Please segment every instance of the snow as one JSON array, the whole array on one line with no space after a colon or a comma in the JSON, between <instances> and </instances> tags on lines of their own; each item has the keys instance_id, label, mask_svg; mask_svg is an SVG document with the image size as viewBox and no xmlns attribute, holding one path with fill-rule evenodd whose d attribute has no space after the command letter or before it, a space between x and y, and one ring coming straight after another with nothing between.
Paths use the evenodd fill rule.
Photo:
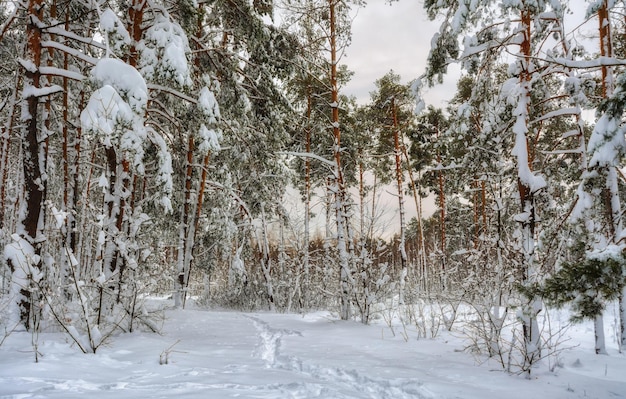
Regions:
<instances>
[{"instance_id":1,"label":"snow","mask_svg":"<svg viewBox=\"0 0 626 399\"><path fill-rule=\"evenodd\" d=\"M87 105L81 114L81 125L85 130L94 132L105 136L104 143L108 148L112 145L110 136L114 133L119 122L132 123L134 116L131 109L112 86L105 85L93 93Z\"/></svg>"},{"instance_id":2,"label":"snow","mask_svg":"<svg viewBox=\"0 0 626 399\"><path fill-rule=\"evenodd\" d=\"M119 20L115 14L111 9L107 8L102 13L100 17L100 25L101 29L107 32L113 31L117 29L116 25L117 25Z\"/></svg>"},{"instance_id":3,"label":"snow","mask_svg":"<svg viewBox=\"0 0 626 399\"><path fill-rule=\"evenodd\" d=\"M103 172L100 177L98 181L98 186L101 187L105 188L109 187L109 183L107 178L104 172Z\"/></svg>"},{"instance_id":4,"label":"snow","mask_svg":"<svg viewBox=\"0 0 626 399\"><path fill-rule=\"evenodd\" d=\"M157 201L167 213L172 211L171 201L169 197L173 190L173 181L172 179L173 171L171 155L168 150L165 140L153 129L147 129L151 141L158 149L157 155L159 162L159 169L157 177L157 182L161 184L162 188L161 189L163 196Z\"/></svg>"},{"instance_id":5,"label":"snow","mask_svg":"<svg viewBox=\"0 0 626 399\"><path fill-rule=\"evenodd\" d=\"M586 254L586 258L599 261L604 262L610 259L621 261L623 260L623 254L624 247L621 245L610 244L600 249L596 249Z\"/></svg>"},{"instance_id":6,"label":"snow","mask_svg":"<svg viewBox=\"0 0 626 399\"><path fill-rule=\"evenodd\" d=\"M67 217L69 213L58 209L56 207L52 206L51 208L51 212L56 222L56 228L59 229L63 226Z\"/></svg>"},{"instance_id":7,"label":"snow","mask_svg":"<svg viewBox=\"0 0 626 399\"><path fill-rule=\"evenodd\" d=\"M125 45L130 45L131 41L130 35L124 27L123 23L111 9L107 8L102 13L100 17L100 27L102 31L106 33L105 37L107 38L107 47L111 46L115 52L120 52Z\"/></svg>"},{"instance_id":8,"label":"snow","mask_svg":"<svg viewBox=\"0 0 626 399\"><path fill-rule=\"evenodd\" d=\"M245 265L244 261L241 258L241 253L244 247L239 247L236 251L236 253L232 260L231 265L229 272L229 285L233 286L239 281L246 281L247 279Z\"/></svg>"},{"instance_id":9,"label":"snow","mask_svg":"<svg viewBox=\"0 0 626 399\"><path fill-rule=\"evenodd\" d=\"M107 85L113 87L128 103L137 114L142 114L147 104L148 98L148 90L145 82L142 76L136 69L120 60L112 58L102 58L96 65L91 72L93 77L100 85L105 86Z\"/></svg>"},{"instance_id":10,"label":"snow","mask_svg":"<svg viewBox=\"0 0 626 399\"><path fill-rule=\"evenodd\" d=\"M589 162L590 167L598 166L602 167L615 165L626 148L626 140L620 126L620 121L604 113L597 122L593 132L588 143L588 151L592 156Z\"/></svg>"},{"instance_id":11,"label":"snow","mask_svg":"<svg viewBox=\"0 0 626 399\"><path fill-rule=\"evenodd\" d=\"M63 88L57 85L46 87L38 88L31 85L25 85L22 94L23 98L36 97L43 97L58 93L63 91Z\"/></svg>"},{"instance_id":12,"label":"snow","mask_svg":"<svg viewBox=\"0 0 626 399\"><path fill-rule=\"evenodd\" d=\"M107 148L114 146L129 151L133 158L133 166L138 174L143 175L144 171L143 159L145 154L144 146L149 133L145 127L144 114L148 99L148 91L146 83L140 73L133 67L119 60L111 58L102 58L91 72L93 78L101 87L92 94L87 105L81 114L81 124L84 129L96 134ZM160 153L161 163L161 181L167 185L167 176L168 164L172 161Z\"/></svg>"},{"instance_id":13,"label":"snow","mask_svg":"<svg viewBox=\"0 0 626 399\"><path fill-rule=\"evenodd\" d=\"M24 288L29 286L29 277L38 282L40 278L36 268L31 267L35 260L35 252L33 247L28 241L17 234L11 235L12 242L6 245L3 251L3 256L6 261L11 263L13 269L11 285L11 297L15 298L19 298L23 295L19 292ZM10 326L18 326L20 318L17 301L11 301L8 311L8 317L7 324Z\"/></svg>"},{"instance_id":14,"label":"snow","mask_svg":"<svg viewBox=\"0 0 626 399\"><path fill-rule=\"evenodd\" d=\"M186 56L191 52L187 38L182 28L168 17L164 15L158 14L155 18L151 25L145 32L145 40L139 46L142 52L141 69L142 75L149 79L161 76L165 78L174 80L179 86L192 86L189 67Z\"/></svg>"},{"instance_id":15,"label":"snow","mask_svg":"<svg viewBox=\"0 0 626 399\"><path fill-rule=\"evenodd\" d=\"M53 48L73 56L90 64L94 65L98 62L98 58L93 57L84 53L81 51L63 44L56 41L50 40L45 40L41 42L42 48Z\"/></svg>"},{"instance_id":16,"label":"snow","mask_svg":"<svg viewBox=\"0 0 626 399\"><path fill-rule=\"evenodd\" d=\"M85 77L81 73L59 68L53 67L45 67L41 66L43 67L39 67L39 70L42 75L49 75L68 78L78 81L82 81ZM61 91L62 89L60 86L58 91Z\"/></svg>"},{"instance_id":17,"label":"snow","mask_svg":"<svg viewBox=\"0 0 626 399\"><path fill-rule=\"evenodd\" d=\"M523 376L506 374L493 361L462 351L466 343L462 335L442 332L434 339L418 338L414 328L408 327L403 335L398 325L395 336L389 326L379 320L368 326L352 321L340 321L326 311L303 315L167 309L162 334L135 332L114 337L95 354L83 355L59 333L43 333L39 335L40 362L34 364L30 333L15 332L6 338L0 349L0 398L106 398L110 397L137 398L378 398L402 399L461 398L467 399L534 398L568 399L575 398L626 398L626 357L616 352L609 339L608 356L594 355L593 322L577 325L567 331L562 339L570 339L563 347L558 359L545 360L529 380ZM560 313L551 323L565 323L566 315Z\"/></svg>"},{"instance_id":18,"label":"snow","mask_svg":"<svg viewBox=\"0 0 626 399\"><path fill-rule=\"evenodd\" d=\"M517 158L518 174L520 181L528 187L533 194L547 186L545 179L531 171L528 158L528 145L527 141L528 127L528 123L527 119L528 113L528 103L529 99L526 93L530 92L528 82L523 82L513 89L512 94L509 98L509 102L513 104L517 100L517 104L514 113L516 120L512 129L515 136L515 144L511 154Z\"/></svg>"},{"instance_id":19,"label":"snow","mask_svg":"<svg viewBox=\"0 0 626 399\"><path fill-rule=\"evenodd\" d=\"M31 73L35 73L37 70L37 66L30 60L19 58L17 60L20 65L27 71Z\"/></svg>"},{"instance_id":20,"label":"snow","mask_svg":"<svg viewBox=\"0 0 626 399\"><path fill-rule=\"evenodd\" d=\"M204 114L208 119L208 124L216 124L218 119L221 117L218 103L213 92L206 87L203 87L200 92L198 103L200 108Z\"/></svg>"},{"instance_id":21,"label":"snow","mask_svg":"<svg viewBox=\"0 0 626 399\"><path fill-rule=\"evenodd\" d=\"M201 153L206 153L210 151L219 151L221 148L219 142L221 139L221 134L213 129L209 129L203 124L202 124L199 131L199 135L201 139L201 141L198 147Z\"/></svg>"},{"instance_id":22,"label":"snow","mask_svg":"<svg viewBox=\"0 0 626 399\"><path fill-rule=\"evenodd\" d=\"M415 98L416 105L413 111L414 115L418 115L425 109L426 105L421 93L423 87L423 83L421 79L417 79L411 86L412 93Z\"/></svg>"}]
</instances>

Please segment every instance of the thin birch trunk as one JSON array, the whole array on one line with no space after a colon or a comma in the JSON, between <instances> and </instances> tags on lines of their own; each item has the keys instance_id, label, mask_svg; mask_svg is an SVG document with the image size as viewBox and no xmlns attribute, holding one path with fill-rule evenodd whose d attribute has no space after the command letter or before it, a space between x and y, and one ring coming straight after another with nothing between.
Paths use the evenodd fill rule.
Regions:
<instances>
[{"instance_id":1,"label":"thin birch trunk","mask_svg":"<svg viewBox=\"0 0 626 399\"><path fill-rule=\"evenodd\" d=\"M187 297L186 292L188 291L191 278L191 271L193 264L193 252L195 245L198 230L204 201L204 194L208 178L208 168L211 157L210 149L205 155L203 159L200 184L197 195L196 210L192 221L187 221L188 225L193 225L193 231L187 234L188 238L184 244L189 248L184 252L187 258L184 262L183 273L183 280L182 284L184 285L182 299L182 307L185 307ZM203 4L198 4L198 8L199 16L197 22L197 28L196 37L201 37L203 27L202 22L203 8ZM196 56L194 61L197 72L201 70L200 57ZM193 159L193 154L188 154L188 161L190 160L189 155ZM187 172L193 174L188 168ZM200 46L196 44L198 51Z\"/></svg>"},{"instance_id":2,"label":"thin birch trunk","mask_svg":"<svg viewBox=\"0 0 626 399\"><path fill-rule=\"evenodd\" d=\"M187 235L191 238L186 244L189 247L188 254L187 266L184 271L184 292L188 291L191 277L191 272L194 258L193 254L193 250L195 246L197 234L200 224L199 226L204 200L204 191L205 191L208 178L208 168L211 156L210 151L204 156L199 190L197 194L196 209L194 217L192 233ZM182 300L182 307L185 307L187 295L183 295Z\"/></svg>"},{"instance_id":3,"label":"thin birch trunk","mask_svg":"<svg viewBox=\"0 0 626 399\"><path fill-rule=\"evenodd\" d=\"M441 269L440 271L441 275L441 288L443 292L447 289L447 281L446 258L446 228L445 224L446 212L445 183L444 175L442 168L438 172L438 180L439 192L438 197L440 217L440 247ZM442 159L440 150L438 148L437 153L437 162L440 167L442 164ZM437 138L439 139L440 135L439 128L437 128Z\"/></svg>"},{"instance_id":4,"label":"thin birch trunk","mask_svg":"<svg viewBox=\"0 0 626 399\"><path fill-rule=\"evenodd\" d=\"M626 347L626 290L626 286L622 288L621 296L620 294L619 299L619 303L620 323L620 327L619 331L620 337L619 337L621 345L620 349L620 353L622 353Z\"/></svg>"},{"instance_id":5,"label":"thin birch trunk","mask_svg":"<svg viewBox=\"0 0 626 399\"><path fill-rule=\"evenodd\" d=\"M391 107L393 122L394 150L395 165L399 212L400 220L400 240L399 247L401 263L401 269L399 287L399 304L404 306L405 296L404 298L405 291L406 279L408 272L406 248L406 233L405 210L403 184L403 175L400 142L400 134L397 116L397 111L395 102L395 98L391 98Z\"/></svg>"},{"instance_id":6,"label":"thin birch trunk","mask_svg":"<svg viewBox=\"0 0 626 399\"><path fill-rule=\"evenodd\" d=\"M184 199L179 230L179 240L177 258L177 287L175 297L175 306L179 307L183 305L186 295L185 288L187 284L186 280L189 251L188 253L189 243L189 233L191 225L192 208L192 191L193 161L193 155L195 148L194 137L190 134L188 138L186 166L184 193Z\"/></svg>"},{"instance_id":7,"label":"thin birch trunk","mask_svg":"<svg viewBox=\"0 0 626 399\"><path fill-rule=\"evenodd\" d=\"M304 246L303 262L302 304L304 308L308 308L308 299L310 284L310 230L311 208L311 160L307 156L305 159L305 176L304 221L304 239L303 248ZM312 105L312 95L310 85L307 89L307 107L306 114L305 147L306 153L309 154L311 150L311 127Z\"/></svg>"},{"instance_id":8,"label":"thin birch trunk","mask_svg":"<svg viewBox=\"0 0 626 399\"><path fill-rule=\"evenodd\" d=\"M263 205L261 205L261 228L262 240L257 239L261 257L261 266L263 274L265 280L266 292L270 312L276 312L274 293L273 282L271 274L272 270L272 262L270 254L269 241L267 230L267 222Z\"/></svg>"},{"instance_id":9,"label":"thin birch trunk","mask_svg":"<svg viewBox=\"0 0 626 399\"><path fill-rule=\"evenodd\" d=\"M360 218L359 249L359 264L357 267L360 273L360 279L362 291L359 305L361 313L361 322L367 325L369 321L370 311L369 286L371 278L371 271L367 269L371 262L368 262L369 255L367 247L368 233L369 228L366 224L365 184L364 179L365 172L362 149L359 149L359 161L358 165L359 185L359 204Z\"/></svg>"},{"instance_id":10,"label":"thin birch trunk","mask_svg":"<svg viewBox=\"0 0 626 399\"><path fill-rule=\"evenodd\" d=\"M417 215L417 245L420 275L420 279L422 282L422 288L425 292L427 288L426 280L427 278L426 267L426 256L424 246L424 240L422 220L422 199L418 192L417 186L413 174L411 167L409 166L408 168L408 174L415 203ZM410 166L409 158L407 153L406 146L402 146L402 151L408 166L409 164Z\"/></svg>"},{"instance_id":11,"label":"thin birch trunk","mask_svg":"<svg viewBox=\"0 0 626 399\"><path fill-rule=\"evenodd\" d=\"M605 340L604 326L602 314L595 316L594 323L595 347L595 354L607 354Z\"/></svg>"},{"instance_id":12,"label":"thin birch trunk","mask_svg":"<svg viewBox=\"0 0 626 399\"><path fill-rule=\"evenodd\" d=\"M0 232L4 229L6 221L6 211L11 207L6 203L7 193L7 185L10 168L9 157L16 113L18 106L18 87L21 85L22 79L21 73L16 79L16 84L13 90L13 98L11 104L11 111L7 123L3 128L0 137L2 144L0 148Z\"/></svg>"}]
</instances>

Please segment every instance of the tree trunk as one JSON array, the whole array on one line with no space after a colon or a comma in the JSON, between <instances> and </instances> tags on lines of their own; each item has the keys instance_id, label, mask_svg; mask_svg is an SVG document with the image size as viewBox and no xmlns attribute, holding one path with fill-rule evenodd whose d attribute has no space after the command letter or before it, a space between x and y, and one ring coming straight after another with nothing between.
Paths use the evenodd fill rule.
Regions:
<instances>
[{"instance_id":1,"label":"tree trunk","mask_svg":"<svg viewBox=\"0 0 626 399\"><path fill-rule=\"evenodd\" d=\"M336 41L337 37L335 12L336 0L329 0L330 32L331 72L330 78L331 84L331 121L334 140L333 148L335 164L335 207L337 231L337 247L339 255L340 267L340 316L342 320L348 320L351 316L352 275L350 268L351 258L348 247L351 243L347 198L346 188L344 182L341 158L341 134L339 126L339 103L337 75L337 62L338 62Z\"/></svg>"},{"instance_id":2,"label":"tree trunk","mask_svg":"<svg viewBox=\"0 0 626 399\"><path fill-rule=\"evenodd\" d=\"M609 16L608 0L603 0L599 10L598 11L599 29L600 45L600 55L603 57L613 57L612 50L611 23ZM614 87L613 76L613 69L609 66L603 65L601 66L602 80L602 94L603 98L609 97L613 92Z\"/></svg>"},{"instance_id":3,"label":"tree trunk","mask_svg":"<svg viewBox=\"0 0 626 399\"><path fill-rule=\"evenodd\" d=\"M422 282L422 289L426 291L427 287L427 282L426 255L425 250L422 219L422 199L418 192L415 180L412 171L407 151L405 146L402 146L402 150L408 166L408 173L417 212L417 247L419 263L420 279Z\"/></svg>"},{"instance_id":4,"label":"tree trunk","mask_svg":"<svg viewBox=\"0 0 626 399\"><path fill-rule=\"evenodd\" d=\"M208 179L208 168L211 156L210 152L204 156L201 176L200 185L197 195L196 209L193 223L189 222L193 225L193 232L189 236L191 240L185 244L189 247L189 251L187 265L184 275L184 292L187 291L190 283L191 273L194 258L193 253L195 246L197 234L200 226L199 224L201 216L203 203L204 203L204 192L206 188L206 184ZM186 302L186 295L183 295L182 300L182 306L184 309Z\"/></svg>"},{"instance_id":5,"label":"tree trunk","mask_svg":"<svg viewBox=\"0 0 626 399\"><path fill-rule=\"evenodd\" d=\"M190 260L189 241L191 237L189 233L191 229L192 220L192 188L193 166L193 155L195 148L194 140L193 136L189 133L188 140L185 178L184 195L184 199L179 230L179 241L177 259L177 273L178 271L177 283L178 287L175 296L175 307L181 307L185 301L187 281L186 281L188 265Z\"/></svg>"},{"instance_id":6,"label":"tree trunk","mask_svg":"<svg viewBox=\"0 0 626 399\"><path fill-rule=\"evenodd\" d=\"M115 231L120 239L128 240L129 224L128 220L132 215L132 209L130 209L130 204L127 200L132 194L133 190L131 186L131 177L130 164L124 155L121 166L121 186L119 185L120 190L118 194L119 204L119 213L118 211ZM116 259L118 275L117 290L117 302L121 304L122 296L122 288L125 283L125 274L127 266L128 248L124 248L124 254L116 241L114 255Z\"/></svg>"},{"instance_id":7,"label":"tree trunk","mask_svg":"<svg viewBox=\"0 0 626 399\"><path fill-rule=\"evenodd\" d=\"M305 157L305 178L304 219L303 268L302 301L303 307L308 308L310 281L310 230L311 208L311 161L309 157ZM306 117L305 140L305 150L308 155L311 150L311 128L312 106L312 95L310 85L307 89L307 104Z\"/></svg>"},{"instance_id":8,"label":"tree trunk","mask_svg":"<svg viewBox=\"0 0 626 399\"><path fill-rule=\"evenodd\" d=\"M607 354L606 349L605 340L604 327L603 318L602 314L596 316L594 321L595 343L595 354Z\"/></svg>"},{"instance_id":9,"label":"tree trunk","mask_svg":"<svg viewBox=\"0 0 626 399\"><path fill-rule=\"evenodd\" d=\"M626 318L626 287L623 287L621 294L619 297L619 307L620 319L619 340L621 345L620 348L620 352L623 352L626 347L626 322L625 324Z\"/></svg>"},{"instance_id":10,"label":"tree trunk","mask_svg":"<svg viewBox=\"0 0 626 399\"><path fill-rule=\"evenodd\" d=\"M128 31L131 35L132 39L128 60L129 65L136 67L139 60L139 50L137 46L140 41L141 41L143 32L142 28L144 12L148 2L144 0L132 0L132 4L130 6L128 11L129 15L129 22Z\"/></svg>"},{"instance_id":11,"label":"tree trunk","mask_svg":"<svg viewBox=\"0 0 626 399\"><path fill-rule=\"evenodd\" d=\"M604 193L605 197L604 205L608 228L609 242L616 243L621 239L622 232L621 207L618 183L618 173L616 165L609 165L606 171L606 181ZM613 56L611 26L608 0L603 0L598 13L600 45L600 56L609 58ZM602 79L602 92L603 98L607 98L613 95L614 89L613 67L601 65ZM619 299L620 305L620 351L626 348L626 337L623 332L626 330L626 313L623 311L626 306L626 298L621 294ZM596 341L596 354L600 344ZM596 340L599 336L596 332ZM603 354L607 352L603 348ZM604 339L603 334L600 338ZM599 322L596 318L596 324Z\"/></svg>"},{"instance_id":12,"label":"tree trunk","mask_svg":"<svg viewBox=\"0 0 626 399\"><path fill-rule=\"evenodd\" d=\"M20 321L28 330L32 323L31 283L32 274L39 272L41 261L41 251L44 240L44 204L47 186L46 170L47 148L46 144L47 136L43 137L39 127L42 121L38 103L39 99L34 90L41 88L40 76L42 32L38 22L43 20L44 0L32 0L26 3L27 10L26 43L25 59L33 64L25 69L23 98L22 121L24 125L22 140L24 191L21 199L24 203L23 210L18 221L18 232L33 248L33 254L23 254L27 257L29 264L29 270L16 270L24 266L14 264L9 260L9 265L13 273L24 273L27 280L26 286L14 287L20 294L16 296L20 317Z\"/></svg>"},{"instance_id":13,"label":"tree trunk","mask_svg":"<svg viewBox=\"0 0 626 399\"><path fill-rule=\"evenodd\" d=\"M515 111L517 120L514 128L516 136L515 152L518 158L518 189L521 205L521 223L523 262L523 284L532 284L536 278L537 270L534 264L535 256L535 246L534 237L536 224L534 193L530 183L534 176L532 170L533 155L528 142L530 104L531 100L531 80L532 76L531 65L531 30L532 14L528 7L521 11L521 26L523 37L520 53L523 65L519 80L520 94L518 105ZM531 366L541 358L541 339L536 315L543 309L539 298L533 296L527 298L522 317L525 348L525 367L530 375Z\"/></svg>"},{"instance_id":14,"label":"tree trunk","mask_svg":"<svg viewBox=\"0 0 626 399\"><path fill-rule=\"evenodd\" d=\"M20 74L16 79L16 85L13 90L13 99L11 103L11 111L6 125L2 129L2 133L0 136L1 143L0 150L0 232L2 232L5 227L6 210L10 208L6 202L7 194L6 188L10 169L9 156L16 114L18 97L18 87L20 86L22 79Z\"/></svg>"},{"instance_id":15,"label":"tree trunk","mask_svg":"<svg viewBox=\"0 0 626 399\"><path fill-rule=\"evenodd\" d=\"M403 175L400 142L400 135L397 116L397 111L395 103L395 98L391 98L391 107L393 122L394 150L396 173L396 177L398 200L400 219L400 241L399 246L401 265L399 299L399 304L403 306L405 298L404 299L406 279L408 272L406 248L406 234L405 209L403 183Z\"/></svg>"},{"instance_id":16,"label":"tree trunk","mask_svg":"<svg viewBox=\"0 0 626 399\"><path fill-rule=\"evenodd\" d=\"M262 240L257 239L261 258L261 267L265 281L267 299L268 301L269 309L272 313L276 311L274 293L273 282L271 274L272 268L272 262L270 254L269 242L267 230L267 222L263 205L261 205L261 228Z\"/></svg>"},{"instance_id":17,"label":"tree trunk","mask_svg":"<svg viewBox=\"0 0 626 399\"><path fill-rule=\"evenodd\" d=\"M438 181L439 189L438 200L440 211L440 248L441 270L440 269L441 277L441 288L443 292L447 289L446 268L446 225L445 227L446 212L445 183L443 170L438 170ZM437 150L437 162L440 168L442 165L442 159L440 150ZM440 137L439 129L437 129L437 138Z\"/></svg>"}]
</instances>

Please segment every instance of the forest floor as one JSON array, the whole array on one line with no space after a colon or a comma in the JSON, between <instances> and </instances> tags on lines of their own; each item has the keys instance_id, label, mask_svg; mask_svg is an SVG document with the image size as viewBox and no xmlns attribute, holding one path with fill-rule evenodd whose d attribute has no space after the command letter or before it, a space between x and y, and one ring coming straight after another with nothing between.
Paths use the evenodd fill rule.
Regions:
<instances>
[{"instance_id":1,"label":"forest floor","mask_svg":"<svg viewBox=\"0 0 626 399\"><path fill-rule=\"evenodd\" d=\"M609 355L594 355L593 350L593 331L591 323L575 325L561 332L562 348L542 361L533 371L531 377L506 373L498 362L466 351L468 340L463 334L440 331L435 338L418 338L417 328L397 325L392 328L382 318L367 326L354 321L340 321L328 312L316 312L308 315L211 311L196 309L167 310L162 333L135 332L114 337L94 354L84 355L61 333L42 333L38 338L40 357L36 364L29 332L16 332L7 337L0 348L0 398L296 398L444 398L519 399L540 398L626 398L626 355L618 353L612 340L607 340ZM559 313L563 320L553 320L553 324L567 324L566 315Z\"/></svg>"}]
</instances>

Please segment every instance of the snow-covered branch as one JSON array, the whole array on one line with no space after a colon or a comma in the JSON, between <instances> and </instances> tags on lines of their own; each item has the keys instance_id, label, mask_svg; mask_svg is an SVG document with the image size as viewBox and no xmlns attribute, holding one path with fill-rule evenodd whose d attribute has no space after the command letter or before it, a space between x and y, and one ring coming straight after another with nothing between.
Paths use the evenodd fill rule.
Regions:
<instances>
[{"instance_id":1,"label":"snow-covered branch","mask_svg":"<svg viewBox=\"0 0 626 399\"><path fill-rule=\"evenodd\" d=\"M296 152L287 151L283 152L279 152L277 153L283 155L287 155L304 158L309 158L317 160L328 166L334 167L335 165L334 161L329 160L318 155L312 153L302 152Z\"/></svg>"},{"instance_id":2,"label":"snow-covered branch","mask_svg":"<svg viewBox=\"0 0 626 399\"><path fill-rule=\"evenodd\" d=\"M8 16L8 17L0 29L0 41L2 40L5 34L15 19L17 15L18 8L16 6L10 16Z\"/></svg>"},{"instance_id":3,"label":"snow-covered branch","mask_svg":"<svg viewBox=\"0 0 626 399\"><path fill-rule=\"evenodd\" d=\"M569 68L576 69L589 69L598 68L604 66L621 66L626 65L626 60L612 57L599 57L594 59L588 60L574 60L566 58L560 57L552 57L547 60L553 63Z\"/></svg>"},{"instance_id":4,"label":"snow-covered branch","mask_svg":"<svg viewBox=\"0 0 626 399\"><path fill-rule=\"evenodd\" d=\"M197 99L196 99L170 87L168 87L152 83L148 83L150 84L147 84L148 89L162 91L189 102L193 104L197 104Z\"/></svg>"},{"instance_id":5,"label":"snow-covered branch","mask_svg":"<svg viewBox=\"0 0 626 399\"><path fill-rule=\"evenodd\" d=\"M92 38L85 37L68 31L64 29L59 27L54 26L52 27L45 27L44 30L51 34L58 36L64 37L73 41L83 43L106 51L106 45L100 42L96 41Z\"/></svg>"},{"instance_id":6,"label":"snow-covered branch","mask_svg":"<svg viewBox=\"0 0 626 399\"><path fill-rule=\"evenodd\" d=\"M85 76L79 73L70 71L66 69L59 68L53 67L39 67L39 72L43 75L55 76L59 77L63 77L79 81L85 80Z\"/></svg>"},{"instance_id":7,"label":"snow-covered branch","mask_svg":"<svg viewBox=\"0 0 626 399\"><path fill-rule=\"evenodd\" d=\"M557 117L566 116L572 116L580 114L580 109L576 107L570 108L564 108L549 112L537 118L529 123L534 123L550 119Z\"/></svg>"},{"instance_id":8,"label":"snow-covered branch","mask_svg":"<svg viewBox=\"0 0 626 399\"><path fill-rule=\"evenodd\" d=\"M49 96L63 91L63 88L57 85L52 86L39 88L32 86L25 86L23 90L23 98L35 97L39 98Z\"/></svg>"},{"instance_id":9,"label":"snow-covered branch","mask_svg":"<svg viewBox=\"0 0 626 399\"><path fill-rule=\"evenodd\" d=\"M98 60L97 58L89 56L78 50L54 41L48 40L50 41L42 41L41 46L44 48L53 48L66 53L84 61L93 65L97 64Z\"/></svg>"}]
</instances>

